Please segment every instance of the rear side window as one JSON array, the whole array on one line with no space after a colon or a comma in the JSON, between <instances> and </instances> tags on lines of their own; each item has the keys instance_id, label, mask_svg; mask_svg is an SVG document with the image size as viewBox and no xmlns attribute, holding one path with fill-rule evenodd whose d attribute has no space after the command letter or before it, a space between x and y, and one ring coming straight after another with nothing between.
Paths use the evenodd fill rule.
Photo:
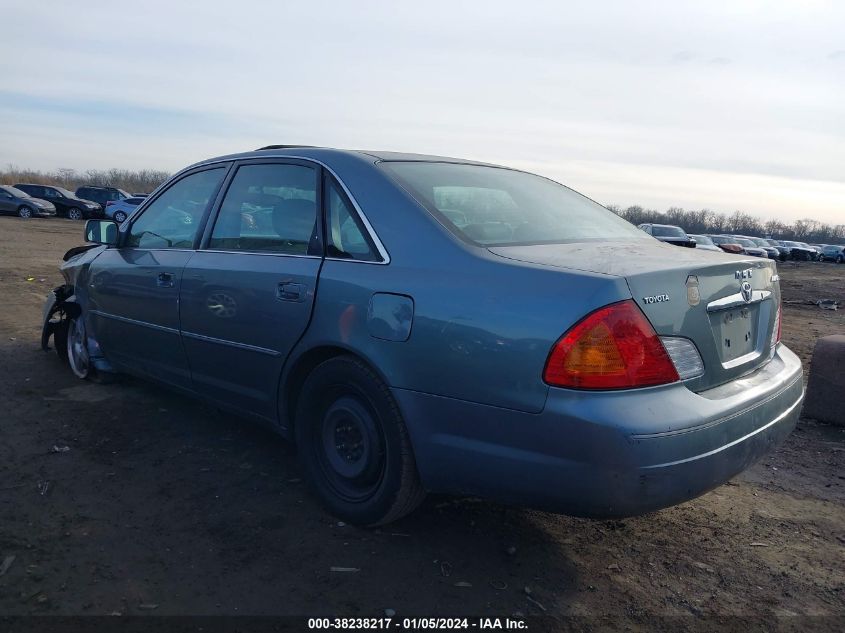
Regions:
<instances>
[{"instance_id":1,"label":"rear side window","mask_svg":"<svg viewBox=\"0 0 845 633\"><path fill-rule=\"evenodd\" d=\"M126 245L141 248L159 249L176 248L192 248L204 212L221 182L226 170L222 167L190 174L178 180L153 201L131 225Z\"/></svg>"},{"instance_id":2,"label":"rear side window","mask_svg":"<svg viewBox=\"0 0 845 633\"><path fill-rule=\"evenodd\" d=\"M211 249L302 255L308 254L310 242L315 237L317 213L317 171L310 167L291 164L262 164L240 166L224 197L209 243Z\"/></svg>"},{"instance_id":3,"label":"rear side window","mask_svg":"<svg viewBox=\"0 0 845 633\"><path fill-rule=\"evenodd\" d=\"M484 246L618 240L645 240L643 232L598 204L562 185L535 175L502 168L452 163L391 161L378 164L388 172L425 207L449 228L471 242Z\"/></svg>"},{"instance_id":4,"label":"rear side window","mask_svg":"<svg viewBox=\"0 0 845 633\"><path fill-rule=\"evenodd\" d=\"M331 177L326 178L326 201L328 233L327 240L327 253L329 257L362 261L376 261L380 260L366 230L351 203L336 181Z\"/></svg>"}]
</instances>

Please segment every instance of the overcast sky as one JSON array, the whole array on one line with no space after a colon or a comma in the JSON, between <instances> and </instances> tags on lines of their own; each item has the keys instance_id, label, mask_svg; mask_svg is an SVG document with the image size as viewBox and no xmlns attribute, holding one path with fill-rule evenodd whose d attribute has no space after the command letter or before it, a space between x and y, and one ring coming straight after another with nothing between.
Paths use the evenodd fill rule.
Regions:
<instances>
[{"instance_id":1,"label":"overcast sky","mask_svg":"<svg viewBox=\"0 0 845 633\"><path fill-rule=\"evenodd\" d=\"M168 0L98 1L0 0L3 29L0 62L0 163L38 169L123 167L175 170L202 158L277 142L412 151L473 158L529 169L563 182L606 204L744 210L764 218L811 218L845 224L845 2L742 2L601 2L461 1L373 2Z\"/></svg>"}]
</instances>

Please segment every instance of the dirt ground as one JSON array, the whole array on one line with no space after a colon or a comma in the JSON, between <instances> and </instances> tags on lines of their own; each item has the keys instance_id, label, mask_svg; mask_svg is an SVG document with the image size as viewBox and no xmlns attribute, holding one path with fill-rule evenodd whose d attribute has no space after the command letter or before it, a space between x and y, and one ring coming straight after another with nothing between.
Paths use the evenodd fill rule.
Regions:
<instances>
[{"instance_id":1,"label":"dirt ground","mask_svg":"<svg viewBox=\"0 0 845 633\"><path fill-rule=\"evenodd\" d=\"M0 218L0 373L0 562L15 557L0 578L0 615L47 614L284 614L379 616L391 608L399 615L608 615L654 624L654 616L706 614L751 616L773 622L782 615L845 615L845 430L803 419L784 446L730 483L690 503L639 518L610 522L595 522L469 500L432 497L414 515L378 531L343 526L321 509L304 487L296 457L288 445L270 433L137 379L104 386L76 380L54 354L39 350L40 312L45 293L62 281L56 268L65 249L81 243L82 224L70 221ZM780 265L785 301L834 297L845 304L845 265L803 263ZM845 312L786 303L782 338L807 363L816 337L845 331ZM358 568L358 572L331 572L332 566Z\"/></svg>"}]
</instances>

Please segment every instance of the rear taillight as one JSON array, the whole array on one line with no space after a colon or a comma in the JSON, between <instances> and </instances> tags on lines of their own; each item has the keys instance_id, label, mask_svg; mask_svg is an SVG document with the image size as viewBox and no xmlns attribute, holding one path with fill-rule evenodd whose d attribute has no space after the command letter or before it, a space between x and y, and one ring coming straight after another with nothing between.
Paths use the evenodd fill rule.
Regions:
<instances>
[{"instance_id":1,"label":"rear taillight","mask_svg":"<svg viewBox=\"0 0 845 633\"><path fill-rule=\"evenodd\" d=\"M781 340L781 334L782 312L780 303L777 307L775 322L775 325L773 329L772 348L774 348Z\"/></svg>"},{"instance_id":2,"label":"rear taillight","mask_svg":"<svg viewBox=\"0 0 845 633\"><path fill-rule=\"evenodd\" d=\"M630 299L603 307L591 313L574 326L554 345L546 364L543 376L547 383L554 386L581 389L624 389L657 385L679 381L679 375L657 334L637 305Z\"/></svg>"}]
</instances>

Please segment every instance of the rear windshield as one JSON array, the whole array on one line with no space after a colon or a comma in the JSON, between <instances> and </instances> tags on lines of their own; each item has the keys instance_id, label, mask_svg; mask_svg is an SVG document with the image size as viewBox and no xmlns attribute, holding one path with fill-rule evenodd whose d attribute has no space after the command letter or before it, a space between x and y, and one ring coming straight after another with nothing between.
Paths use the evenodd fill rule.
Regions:
<instances>
[{"instance_id":1,"label":"rear windshield","mask_svg":"<svg viewBox=\"0 0 845 633\"><path fill-rule=\"evenodd\" d=\"M629 223L598 204L562 185L535 175L502 168L462 164L430 162L397 162L379 163L424 206L446 226L469 241L486 246L500 245L559 243L597 240L648 240L648 236Z\"/></svg>"},{"instance_id":2,"label":"rear windshield","mask_svg":"<svg viewBox=\"0 0 845 633\"><path fill-rule=\"evenodd\" d=\"M684 231L678 227L670 226L652 225L652 233L654 236L671 237L685 237Z\"/></svg>"}]
</instances>

